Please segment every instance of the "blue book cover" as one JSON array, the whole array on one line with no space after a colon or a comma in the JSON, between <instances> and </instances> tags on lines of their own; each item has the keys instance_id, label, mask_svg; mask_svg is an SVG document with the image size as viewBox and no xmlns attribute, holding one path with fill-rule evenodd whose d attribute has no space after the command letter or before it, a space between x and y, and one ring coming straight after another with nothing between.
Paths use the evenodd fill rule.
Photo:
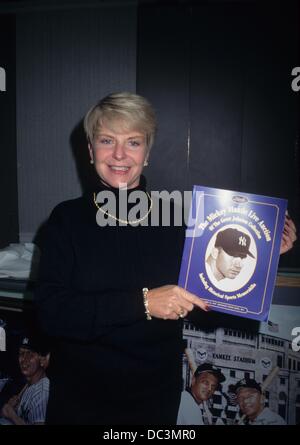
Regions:
<instances>
[{"instance_id":1,"label":"blue book cover","mask_svg":"<svg viewBox=\"0 0 300 445\"><path fill-rule=\"evenodd\" d=\"M267 321L276 279L280 250L281 240L284 224L287 201L283 199L219 189L196 185L193 189L192 202L191 204L179 279L180 286L197 295L207 302L213 310L230 314L262 321Z\"/></svg>"}]
</instances>

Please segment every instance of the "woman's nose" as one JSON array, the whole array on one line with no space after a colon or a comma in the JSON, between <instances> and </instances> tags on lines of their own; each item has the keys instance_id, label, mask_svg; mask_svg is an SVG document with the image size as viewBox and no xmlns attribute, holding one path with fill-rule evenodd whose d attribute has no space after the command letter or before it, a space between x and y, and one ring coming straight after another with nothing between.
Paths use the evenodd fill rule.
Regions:
<instances>
[{"instance_id":1,"label":"woman's nose","mask_svg":"<svg viewBox=\"0 0 300 445\"><path fill-rule=\"evenodd\" d=\"M117 142L114 148L113 153L113 157L118 160L121 160L125 158L126 156L124 145L121 143L119 143Z\"/></svg>"}]
</instances>

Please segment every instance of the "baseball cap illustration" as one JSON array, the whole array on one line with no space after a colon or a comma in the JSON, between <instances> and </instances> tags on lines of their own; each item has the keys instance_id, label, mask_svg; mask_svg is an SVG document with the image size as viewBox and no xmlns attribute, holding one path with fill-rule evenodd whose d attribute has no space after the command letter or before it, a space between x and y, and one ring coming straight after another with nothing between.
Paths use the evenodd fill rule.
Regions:
<instances>
[{"instance_id":1,"label":"baseball cap illustration","mask_svg":"<svg viewBox=\"0 0 300 445\"><path fill-rule=\"evenodd\" d=\"M195 377L198 377L201 373L206 372L210 373L217 377L219 383L225 381L225 377L221 371L220 370L220 369L210 363L205 363L199 366L198 366L194 374Z\"/></svg>"},{"instance_id":2,"label":"baseball cap illustration","mask_svg":"<svg viewBox=\"0 0 300 445\"><path fill-rule=\"evenodd\" d=\"M255 259L254 255L250 252L249 248L251 241L249 235L243 232L233 228L228 228L218 232L215 243L215 247L222 247L227 254L231 256L244 258L248 255Z\"/></svg>"},{"instance_id":3,"label":"baseball cap illustration","mask_svg":"<svg viewBox=\"0 0 300 445\"><path fill-rule=\"evenodd\" d=\"M233 388L233 392L234 392L237 394L240 389L245 388L251 388L255 389L259 392L262 393L261 385L258 383L257 383L255 379L245 378L236 383Z\"/></svg>"}]
</instances>

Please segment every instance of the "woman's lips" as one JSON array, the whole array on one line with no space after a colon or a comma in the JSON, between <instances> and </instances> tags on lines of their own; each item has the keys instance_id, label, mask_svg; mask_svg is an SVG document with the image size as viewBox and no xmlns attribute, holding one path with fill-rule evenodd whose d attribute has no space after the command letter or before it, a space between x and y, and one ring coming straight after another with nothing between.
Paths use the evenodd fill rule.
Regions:
<instances>
[{"instance_id":1,"label":"woman's lips","mask_svg":"<svg viewBox=\"0 0 300 445\"><path fill-rule=\"evenodd\" d=\"M119 175L126 175L128 172L130 168L131 167L123 166L109 166L110 169L112 173Z\"/></svg>"}]
</instances>

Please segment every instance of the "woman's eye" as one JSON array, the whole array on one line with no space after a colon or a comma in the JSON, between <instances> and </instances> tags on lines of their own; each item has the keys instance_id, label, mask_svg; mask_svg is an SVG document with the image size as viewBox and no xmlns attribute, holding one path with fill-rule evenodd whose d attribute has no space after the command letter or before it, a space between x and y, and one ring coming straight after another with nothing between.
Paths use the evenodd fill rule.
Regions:
<instances>
[{"instance_id":1,"label":"woman's eye","mask_svg":"<svg viewBox=\"0 0 300 445\"><path fill-rule=\"evenodd\" d=\"M100 138L100 143L103 144L108 145L112 143L113 141L110 139L106 138L102 138L101 140Z\"/></svg>"},{"instance_id":2,"label":"woman's eye","mask_svg":"<svg viewBox=\"0 0 300 445\"><path fill-rule=\"evenodd\" d=\"M135 140L131 140L130 142L129 140L129 145L132 147L136 147L140 146L140 142Z\"/></svg>"}]
</instances>

